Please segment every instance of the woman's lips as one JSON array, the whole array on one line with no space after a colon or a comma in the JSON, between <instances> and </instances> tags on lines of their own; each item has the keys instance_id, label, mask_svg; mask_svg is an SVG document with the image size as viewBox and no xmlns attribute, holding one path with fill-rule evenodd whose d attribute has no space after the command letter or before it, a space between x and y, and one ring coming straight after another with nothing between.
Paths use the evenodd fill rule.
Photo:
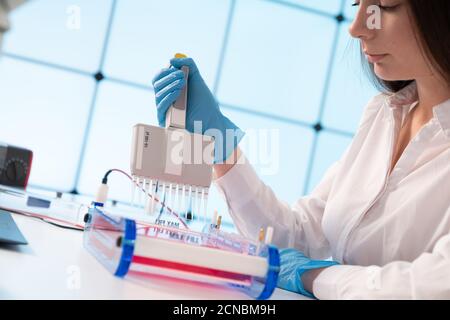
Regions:
<instances>
[{"instance_id":1,"label":"woman's lips","mask_svg":"<svg viewBox=\"0 0 450 320\"><path fill-rule=\"evenodd\" d=\"M375 55L370 54L366 53L365 52L367 59L370 61L368 62L375 63L380 62L383 58L387 56L387 54Z\"/></svg>"}]
</instances>

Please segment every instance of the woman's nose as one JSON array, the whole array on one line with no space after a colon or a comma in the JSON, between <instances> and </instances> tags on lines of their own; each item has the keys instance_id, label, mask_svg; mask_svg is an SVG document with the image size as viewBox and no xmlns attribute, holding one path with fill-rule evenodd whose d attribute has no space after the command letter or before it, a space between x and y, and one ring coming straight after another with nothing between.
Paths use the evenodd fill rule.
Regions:
<instances>
[{"instance_id":1,"label":"woman's nose","mask_svg":"<svg viewBox=\"0 0 450 320\"><path fill-rule=\"evenodd\" d=\"M363 5L364 1L361 1L358 12L349 28L349 32L352 37L364 40L367 40L374 37L376 30L368 28L368 19L370 18L371 14L368 8L367 4Z\"/></svg>"}]
</instances>

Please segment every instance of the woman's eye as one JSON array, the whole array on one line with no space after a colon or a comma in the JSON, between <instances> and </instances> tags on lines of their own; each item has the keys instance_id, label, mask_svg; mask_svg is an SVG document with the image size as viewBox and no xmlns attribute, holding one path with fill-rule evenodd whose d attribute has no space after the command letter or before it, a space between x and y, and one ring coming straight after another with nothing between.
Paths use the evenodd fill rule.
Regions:
<instances>
[{"instance_id":1,"label":"woman's eye","mask_svg":"<svg viewBox=\"0 0 450 320\"><path fill-rule=\"evenodd\" d=\"M387 11L391 11L398 7L398 5L390 6L385 6L379 5L379 8L382 10Z\"/></svg>"},{"instance_id":2,"label":"woman's eye","mask_svg":"<svg viewBox=\"0 0 450 320\"><path fill-rule=\"evenodd\" d=\"M391 6L386 6L379 4L378 6L381 10L386 11L392 11L398 7L399 5L399 4ZM356 2L350 5L353 7L357 7L360 6L360 2Z\"/></svg>"}]
</instances>

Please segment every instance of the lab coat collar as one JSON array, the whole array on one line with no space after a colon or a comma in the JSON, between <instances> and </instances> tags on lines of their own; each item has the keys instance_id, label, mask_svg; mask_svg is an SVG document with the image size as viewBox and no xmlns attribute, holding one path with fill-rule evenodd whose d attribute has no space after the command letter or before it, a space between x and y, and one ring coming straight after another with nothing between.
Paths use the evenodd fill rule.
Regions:
<instances>
[{"instance_id":1,"label":"lab coat collar","mask_svg":"<svg viewBox=\"0 0 450 320\"><path fill-rule=\"evenodd\" d=\"M388 98L389 106L393 108L401 107L407 105L409 105L417 101L418 99L417 85L415 81L413 81L413 82L404 88L399 91L388 96Z\"/></svg>"},{"instance_id":2,"label":"lab coat collar","mask_svg":"<svg viewBox=\"0 0 450 320\"><path fill-rule=\"evenodd\" d=\"M417 85L415 81L410 84L396 93L389 95L387 99L388 101L388 105L392 108L396 108L401 107L412 104L418 101ZM442 129L446 136L450 139L450 98L448 100L434 107L433 108L433 115L438 121Z\"/></svg>"},{"instance_id":3,"label":"lab coat collar","mask_svg":"<svg viewBox=\"0 0 450 320\"><path fill-rule=\"evenodd\" d=\"M433 113L435 118L438 119L442 129L448 138L450 139L450 99L448 99L448 100L438 105L433 108Z\"/></svg>"}]
</instances>

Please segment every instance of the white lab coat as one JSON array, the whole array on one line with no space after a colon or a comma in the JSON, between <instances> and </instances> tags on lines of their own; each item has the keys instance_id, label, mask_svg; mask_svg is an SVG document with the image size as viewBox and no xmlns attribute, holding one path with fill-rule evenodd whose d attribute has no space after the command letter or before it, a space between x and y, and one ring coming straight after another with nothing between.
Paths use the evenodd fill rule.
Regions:
<instances>
[{"instance_id":1,"label":"white lab coat","mask_svg":"<svg viewBox=\"0 0 450 320\"><path fill-rule=\"evenodd\" d=\"M406 115L417 105L417 85L413 83L394 95L381 94L372 99L367 106L353 140L339 161L329 168L322 180L310 195L302 197L292 206L280 201L271 189L260 180L250 164L236 165L226 174L214 182L225 198L232 217L239 231L249 237L256 238L260 227L274 226L274 243L280 247L294 247L316 260L331 257L342 264L325 269L314 281L313 290L316 297L323 299L450 299L450 100L433 108L433 117L420 131L407 147L392 172L388 173L396 139Z\"/></svg>"}]
</instances>

